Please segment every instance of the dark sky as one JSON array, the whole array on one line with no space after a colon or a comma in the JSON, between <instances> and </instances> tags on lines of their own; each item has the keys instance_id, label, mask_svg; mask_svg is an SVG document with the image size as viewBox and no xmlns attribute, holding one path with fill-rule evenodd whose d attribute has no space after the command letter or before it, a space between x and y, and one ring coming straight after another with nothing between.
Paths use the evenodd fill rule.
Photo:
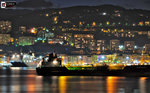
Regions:
<instances>
[{"instance_id":1,"label":"dark sky","mask_svg":"<svg viewBox=\"0 0 150 93\"><path fill-rule=\"evenodd\" d=\"M99 5L108 4L117 5L127 8L132 8L132 9L134 8L139 9L143 9L150 10L150 0L46 0L44 1L51 2L53 3L53 7L61 8L62 7L78 6L83 5L87 5L92 6ZM19 1L25 1L23 0L16 0ZM37 1L35 0L34 0L35 2Z\"/></svg>"}]
</instances>

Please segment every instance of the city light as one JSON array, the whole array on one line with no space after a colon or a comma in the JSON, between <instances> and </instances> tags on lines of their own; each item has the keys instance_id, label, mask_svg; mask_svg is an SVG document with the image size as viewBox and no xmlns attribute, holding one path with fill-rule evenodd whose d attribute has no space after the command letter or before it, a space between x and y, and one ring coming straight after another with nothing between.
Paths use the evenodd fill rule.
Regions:
<instances>
[{"instance_id":1,"label":"city light","mask_svg":"<svg viewBox=\"0 0 150 93\"><path fill-rule=\"evenodd\" d=\"M127 56L126 59L129 60L131 58Z\"/></svg>"},{"instance_id":2,"label":"city light","mask_svg":"<svg viewBox=\"0 0 150 93\"><path fill-rule=\"evenodd\" d=\"M58 63L55 59L53 62L53 64L57 64Z\"/></svg>"},{"instance_id":3,"label":"city light","mask_svg":"<svg viewBox=\"0 0 150 93\"><path fill-rule=\"evenodd\" d=\"M58 17L54 17L54 21L55 23L58 19Z\"/></svg>"},{"instance_id":4,"label":"city light","mask_svg":"<svg viewBox=\"0 0 150 93\"><path fill-rule=\"evenodd\" d=\"M101 15L106 15L108 13L105 12Z\"/></svg>"},{"instance_id":5,"label":"city light","mask_svg":"<svg viewBox=\"0 0 150 93\"><path fill-rule=\"evenodd\" d=\"M106 59L105 58L105 56L103 55L99 58L102 60Z\"/></svg>"},{"instance_id":6,"label":"city light","mask_svg":"<svg viewBox=\"0 0 150 93\"><path fill-rule=\"evenodd\" d=\"M123 50L124 48L124 46L123 45L119 45L119 50Z\"/></svg>"},{"instance_id":7,"label":"city light","mask_svg":"<svg viewBox=\"0 0 150 93\"><path fill-rule=\"evenodd\" d=\"M139 47L135 46L133 47L136 49Z\"/></svg>"},{"instance_id":8,"label":"city light","mask_svg":"<svg viewBox=\"0 0 150 93\"><path fill-rule=\"evenodd\" d=\"M93 21L92 26L96 26L96 22L94 22Z\"/></svg>"},{"instance_id":9,"label":"city light","mask_svg":"<svg viewBox=\"0 0 150 93\"><path fill-rule=\"evenodd\" d=\"M32 28L30 32L34 34L36 34L38 32L34 29L36 28Z\"/></svg>"}]
</instances>

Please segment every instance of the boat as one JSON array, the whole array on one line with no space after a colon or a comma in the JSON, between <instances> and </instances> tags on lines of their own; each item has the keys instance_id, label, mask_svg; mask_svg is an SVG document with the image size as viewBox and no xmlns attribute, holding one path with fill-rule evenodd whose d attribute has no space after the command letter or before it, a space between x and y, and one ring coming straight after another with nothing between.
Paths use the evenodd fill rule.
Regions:
<instances>
[{"instance_id":1,"label":"boat","mask_svg":"<svg viewBox=\"0 0 150 93\"><path fill-rule=\"evenodd\" d=\"M45 76L49 75L51 76L56 75L54 76L69 75L75 75L75 76L79 75L84 76L82 75L86 76L90 76L92 75L99 76L150 76L150 65L110 65L94 66L64 66L63 67L61 58L52 58L52 60L48 60L48 57L44 57L46 58L43 58L43 60L41 60L36 69L37 74L40 75Z\"/></svg>"}]
</instances>

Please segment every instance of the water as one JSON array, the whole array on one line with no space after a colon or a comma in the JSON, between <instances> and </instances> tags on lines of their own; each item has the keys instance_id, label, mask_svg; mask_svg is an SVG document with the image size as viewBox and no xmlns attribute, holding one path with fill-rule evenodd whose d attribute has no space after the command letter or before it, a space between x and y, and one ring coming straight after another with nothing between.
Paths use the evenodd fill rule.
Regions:
<instances>
[{"instance_id":1,"label":"water","mask_svg":"<svg viewBox=\"0 0 150 93\"><path fill-rule=\"evenodd\" d=\"M30 93L38 93L36 92L44 93L48 93L46 92L53 93L150 93L150 87L149 89L150 83L150 78L148 77L122 77L102 76L46 76L48 77L37 76L35 70L30 68L31 69L20 69L18 68L14 69L15 68L8 70L1 69L0 72L0 93L21 93L25 92Z\"/></svg>"}]
</instances>

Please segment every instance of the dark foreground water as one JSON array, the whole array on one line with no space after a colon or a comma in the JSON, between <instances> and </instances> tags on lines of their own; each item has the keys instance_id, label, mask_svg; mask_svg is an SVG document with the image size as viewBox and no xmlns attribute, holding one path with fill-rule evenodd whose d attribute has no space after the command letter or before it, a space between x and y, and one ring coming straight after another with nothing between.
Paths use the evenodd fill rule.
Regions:
<instances>
[{"instance_id":1,"label":"dark foreground water","mask_svg":"<svg viewBox=\"0 0 150 93\"><path fill-rule=\"evenodd\" d=\"M24 69L15 68L7 70L1 69L0 72L0 93L6 93L10 92L17 93L26 93L24 92L31 93L150 93L150 78L148 77L122 77L102 76L46 76L48 77L37 76L35 70L33 69Z\"/></svg>"}]
</instances>

